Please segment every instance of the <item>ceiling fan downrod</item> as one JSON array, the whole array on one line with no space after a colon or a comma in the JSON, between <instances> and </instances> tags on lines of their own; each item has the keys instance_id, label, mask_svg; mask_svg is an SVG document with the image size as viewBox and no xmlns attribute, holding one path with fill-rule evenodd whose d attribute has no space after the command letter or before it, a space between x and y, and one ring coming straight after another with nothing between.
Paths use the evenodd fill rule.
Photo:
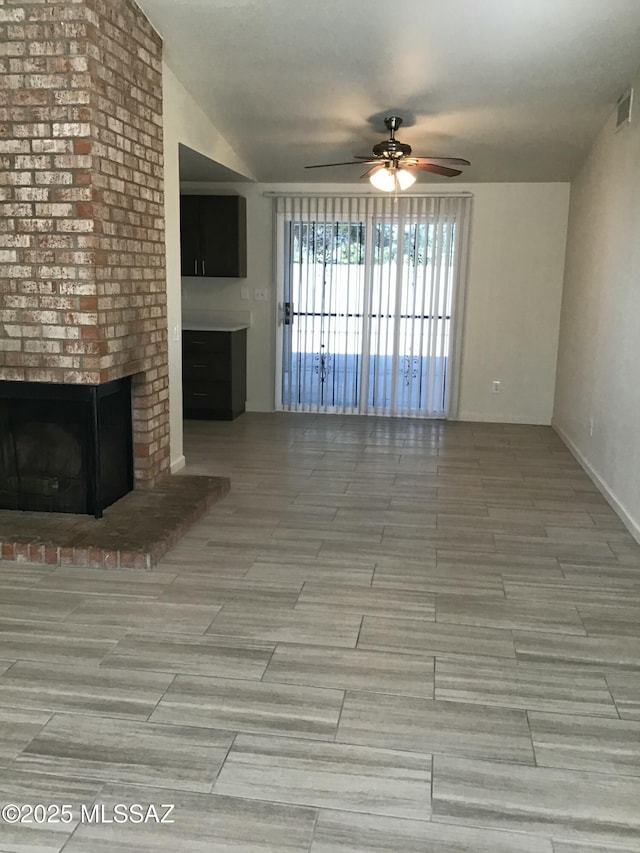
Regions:
<instances>
[{"instance_id":1,"label":"ceiling fan downrod","mask_svg":"<svg viewBox=\"0 0 640 853\"><path fill-rule=\"evenodd\" d=\"M397 129L401 126L402 122L402 118L397 116L389 116L384 119L385 125L390 132L390 139L395 140L394 134Z\"/></svg>"}]
</instances>

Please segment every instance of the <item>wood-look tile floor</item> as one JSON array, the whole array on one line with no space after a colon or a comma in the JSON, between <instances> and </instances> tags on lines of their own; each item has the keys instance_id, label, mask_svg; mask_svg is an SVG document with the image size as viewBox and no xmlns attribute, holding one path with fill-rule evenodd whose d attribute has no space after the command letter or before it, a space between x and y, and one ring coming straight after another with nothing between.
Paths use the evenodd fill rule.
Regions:
<instances>
[{"instance_id":1,"label":"wood-look tile floor","mask_svg":"<svg viewBox=\"0 0 640 853\"><path fill-rule=\"evenodd\" d=\"M186 423L187 473L230 476L232 493L197 523L152 573L0 564L0 803L71 804L72 822L12 824L0 818L0 853L120 853L165 851L258 853L598 853L640 850L640 549L551 428L287 414L247 414L235 421ZM170 823L99 823L86 820L97 803L108 820L115 804L175 804Z\"/></svg>"}]
</instances>

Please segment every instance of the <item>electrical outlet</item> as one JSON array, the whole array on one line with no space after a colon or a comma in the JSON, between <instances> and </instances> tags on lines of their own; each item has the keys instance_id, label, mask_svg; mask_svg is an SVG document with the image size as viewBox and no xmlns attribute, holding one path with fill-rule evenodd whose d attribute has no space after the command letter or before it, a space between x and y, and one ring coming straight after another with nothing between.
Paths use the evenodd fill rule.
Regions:
<instances>
[{"instance_id":1,"label":"electrical outlet","mask_svg":"<svg viewBox=\"0 0 640 853\"><path fill-rule=\"evenodd\" d=\"M501 393L501 381L499 380L493 380L492 385L492 392L495 393Z\"/></svg>"},{"instance_id":2,"label":"electrical outlet","mask_svg":"<svg viewBox=\"0 0 640 853\"><path fill-rule=\"evenodd\" d=\"M256 288L254 291L254 301L268 301L269 297L268 290L267 288Z\"/></svg>"}]
</instances>

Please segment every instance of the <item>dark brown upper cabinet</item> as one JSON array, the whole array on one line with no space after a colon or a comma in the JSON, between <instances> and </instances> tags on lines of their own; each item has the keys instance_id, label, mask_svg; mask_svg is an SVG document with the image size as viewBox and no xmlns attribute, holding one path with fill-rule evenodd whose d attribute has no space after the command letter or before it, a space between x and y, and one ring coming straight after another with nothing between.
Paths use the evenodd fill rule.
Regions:
<instances>
[{"instance_id":1,"label":"dark brown upper cabinet","mask_svg":"<svg viewBox=\"0 0 640 853\"><path fill-rule=\"evenodd\" d=\"M245 278L247 274L246 263L246 200L243 196L227 195L181 195L180 205L181 255L181 276Z\"/></svg>"}]
</instances>

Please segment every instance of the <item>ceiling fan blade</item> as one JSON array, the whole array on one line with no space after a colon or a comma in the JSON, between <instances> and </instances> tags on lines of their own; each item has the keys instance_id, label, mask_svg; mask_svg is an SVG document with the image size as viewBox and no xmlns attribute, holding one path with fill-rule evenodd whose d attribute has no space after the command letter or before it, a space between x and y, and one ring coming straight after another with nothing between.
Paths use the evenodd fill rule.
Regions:
<instances>
[{"instance_id":1,"label":"ceiling fan blade","mask_svg":"<svg viewBox=\"0 0 640 853\"><path fill-rule=\"evenodd\" d=\"M432 163L420 163L413 165L407 167L409 168L415 168L424 171L450 177L456 176L462 174L461 170L454 169L444 166Z\"/></svg>"},{"instance_id":2,"label":"ceiling fan blade","mask_svg":"<svg viewBox=\"0 0 640 853\"><path fill-rule=\"evenodd\" d=\"M406 158L408 159L417 161L418 164L423 163L434 163L440 165L451 165L449 166L461 165L465 166L471 165L469 161L463 158L449 157L430 157L425 156L421 157L416 157Z\"/></svg>"},{"instance_id":3,"label":"ceiling fan blade","mask_svg":"<svg viewBox=\"0 0 640 853\"><path fill-rule=\"evenodd\" d=\"M379 171L380 168L384 168L384 167L378 164L374 164L366 171L360 176L361 179L372 175L372 173Z\"/></svg>"},{"instance_id":4,"label":"ceiling fan blade","mask_svg":"<svg viewBox=\"0 0 640 853\"><path fill-rule=\"evenodd\" d=\"M363 165L364 163L358 159L353 161L343 162L339 163L323 164L312 165L303 167L306 169L323 168L335 166L352 165ZM365 162L375 163L378 161L370 160Z\"/></svg>"}]
</instances>

